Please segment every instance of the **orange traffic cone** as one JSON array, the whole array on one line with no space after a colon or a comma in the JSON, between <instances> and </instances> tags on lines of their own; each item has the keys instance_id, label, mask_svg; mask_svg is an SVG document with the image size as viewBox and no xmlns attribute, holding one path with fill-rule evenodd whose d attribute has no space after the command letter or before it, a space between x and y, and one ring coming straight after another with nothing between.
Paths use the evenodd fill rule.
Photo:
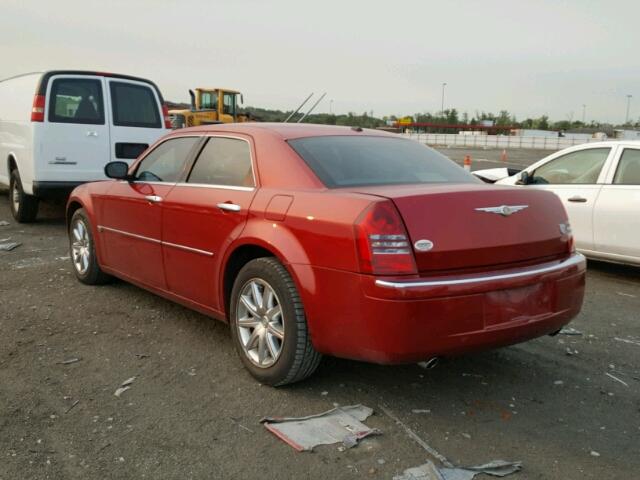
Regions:
<instances>
[{"instance_id":1,"label":"orange traffic cone","mask_svg":"<svg viewBox=\"0 0 640 480\"><path fill-rule=\"evenodd\" d=\"M471 171L471 156L469 155L465 155L463 164L466 171Z\"/></svg>"},{"instance_id":2,"label":"orange traffic cone","mask_svg":"<svg viewBox=\"0 0 640 480\"><path fill-rule=\"evenodd\" d=\"M506 149L503 149L501 156L501 161L506 162L508 157L507 158L507 153Z\"/></svg>"}]
</instances>

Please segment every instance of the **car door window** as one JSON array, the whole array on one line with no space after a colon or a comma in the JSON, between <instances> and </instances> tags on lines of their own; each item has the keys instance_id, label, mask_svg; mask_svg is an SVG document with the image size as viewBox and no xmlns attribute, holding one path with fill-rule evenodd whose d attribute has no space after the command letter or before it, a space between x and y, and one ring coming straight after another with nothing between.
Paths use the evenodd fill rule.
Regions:
<instances>
[{"instance_id":1,"label":"car door window","mask_svg":"<svg viewBox=\"0 0 640 480\"><path fill-rule=\"evenodd\" d=\"M619 161L617 169L614 177L613 184L628 185L640 185L640 150L636 149L626 148L623 153Z\"/></svg>"},{"instance_id":2,"label":"car door window","mask_svg":"<svg viewBox=\"0 0 640 480\"><path fill-rule=\"evenodd\" d=\"M145 86L123 82L110 81L110 90L112 102L113 118L114 125L119 126L149 128L161 128L162 126L158 107L158 103L154 94L151 88Z\"/></svg>"},{"instance_id":3,"label":"car door window","mask_svg":"<svg viewBox=\"0 0 640 480\"><path fill-rule=\"evenodd\" d=\"M255 183L252 169L250 147L246 140L221 137L211 137L197 159L188 179L188 183L230 186L253 187Z\"/></svg>"},{"instance_id":4,"label":"car door window","mask_svg":"<svg viewBox=\"0 0 640 480\"><path fill-rule=\"evenodd\" d=\"M102 88L102 81L95 79L83 78L64 78L56 79L52 82L50 94L48 121L58 123L91 124L104 124L104 108Z\"/></svg>"},{"instance_id":5,"label":"car door window","mask_svg":"<svg viewBox=\"0 0 640 480\"><path fill-rule=\"evenodd\" d=\"M191 151L199 140L199 137L182 137L180 138L170 139L160 144L143 159L137 169L136 174L136 180L142 181L165 182L176 182L180 179L185 166Z\"/></svg>"},{"instance_id":6,"label":"car door window","mask_svg":"<svg viewBox=\"0 0 640 480\"><path fill-rule=\"evenodd\" d=\"M597 181L603 166L610 152L611 148L593 148L570 153L557 158L541 166L533 172L533 178L531 183L538 184L595 184Z\"/></svg>"}]
</instances>

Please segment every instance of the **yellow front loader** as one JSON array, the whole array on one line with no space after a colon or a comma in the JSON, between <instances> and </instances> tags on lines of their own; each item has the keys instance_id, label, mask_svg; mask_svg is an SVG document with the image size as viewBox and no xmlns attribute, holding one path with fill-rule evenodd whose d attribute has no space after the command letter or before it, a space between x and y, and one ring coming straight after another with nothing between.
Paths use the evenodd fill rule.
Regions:
<instances>
[{"instance_id":1,"label":"yellow front loader","mask_svg":"<svg viewBox=\"0 0 640 480\"><path fill-rule=\"evenodd\" d=\"M243 104L243 100L241 92L234 90L218 88L196 88L195 91L189 90L191 98L191 109L177 109L169 110L169 115L173 129L210 124L242 122L252 121L249 115L238 112L239 104Z\"/></svg>"}]
</instances>

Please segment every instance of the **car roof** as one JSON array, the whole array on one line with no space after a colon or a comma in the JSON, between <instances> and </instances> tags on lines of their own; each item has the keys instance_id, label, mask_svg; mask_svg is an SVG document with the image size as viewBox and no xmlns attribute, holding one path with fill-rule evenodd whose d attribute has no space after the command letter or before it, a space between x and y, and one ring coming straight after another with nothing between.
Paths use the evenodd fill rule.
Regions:
<instances>
[{"instance_id":1,"label":"car roof","mask_svg":"<svg viewBox=\"0 0 640 480\"><path fill-rule=\"evenodd\" d=\"M380 136L385 137L400 138L397 134L371 129L363 129L359 127L355 127L313 124L289 123L274 123L247 122L243 123L238 123L218 124L201 126L182 129L177 132L198 132L202 133L211 132L240 133L251 135L269 135L278 137L284 140L307 137L326 136L343 136L348 135L359 136Z\"/></svg>"}]
</instances>

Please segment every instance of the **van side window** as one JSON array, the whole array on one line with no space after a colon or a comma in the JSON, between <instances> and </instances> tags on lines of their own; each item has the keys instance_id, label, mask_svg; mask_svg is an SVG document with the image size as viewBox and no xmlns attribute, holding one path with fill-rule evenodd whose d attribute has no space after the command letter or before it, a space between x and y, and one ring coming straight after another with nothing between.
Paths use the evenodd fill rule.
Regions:
<instances>
[{"instance_id":1,"label":"van side window","mask_svg":"<svg viewBox=\"0 0 640 480\"><path fill-rule=\"evenodd\" d=\"M64 78L53 80L50 92L48 121L58 123L93 124L104 124L104 106L102 88L102 81L95 79Z\"/></svg>"},{"instance_id":2,"label":"van side window","mask_svg":"<svg viewBox=\"0 0 640 480\"><path fill-rule=\"evenodd\" d=\"M151 88L144 86L125 82L109 81L112 102L113 118L114 125L119 126L150 128L161 128L161 121L156 98Z\"/></svg>"},{"instance_id":3,"label":"van side window","mask_svg":"<svg viewBox=\"0 0 640 480\"><path fill-rule=\"evenodd\" d=\"M188 183L232 186L251 187L255 186L251 161L250 147L247 141L239 139L219 137L211 137L199 155L188 179Z\"/></svg>"},{"instance_id":4,"label":"van side window","mask_svg":"<svg viewBox=\"0 0 640 480\"><path fill-rule=\"evenodd\" d=\"M136 173L136 180L140 181L157 182L176 182L180 179L185 165L193 148L199 141L200 137L181 137L165 141L152 150L141 162L138 167Z\"/></svg>"}]
</instances>

